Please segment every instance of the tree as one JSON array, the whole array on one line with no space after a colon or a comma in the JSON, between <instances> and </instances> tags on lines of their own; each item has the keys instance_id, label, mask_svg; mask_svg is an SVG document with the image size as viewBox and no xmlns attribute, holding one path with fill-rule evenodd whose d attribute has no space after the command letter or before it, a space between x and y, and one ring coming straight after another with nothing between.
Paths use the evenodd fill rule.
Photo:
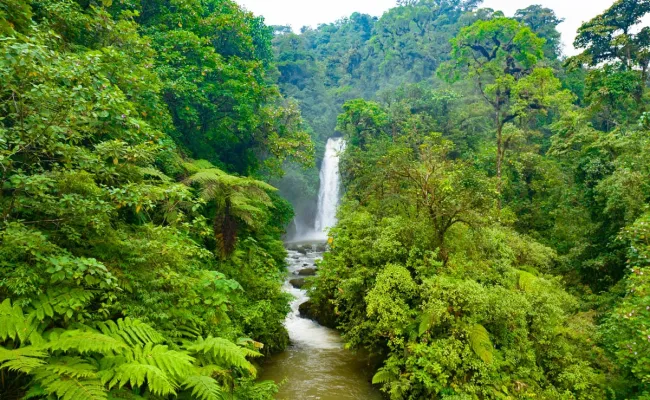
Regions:
<instances>
[{"instance_id":1,"label":"tree","mask_svg":"<svg viewBox=\"0 0 650 400\"><path fill-rule=\"evenodd\" d=\"M469 164L462 161L449 159L449 154L453 147L452 143L434 134L413 150L414 146L404 146L396 143L379 167L383 167L388 189L393 195L400 195L402 207L411 203L432 226L435 237L433 247L439 249L442 260L446 262L449 257L445 241L448 231L457 224L464 224L474 228L480 226L493 207L493 198L490 194L492 185L487 178Z\"/></svg>"},{"instance_id":2,"label":"tree","mask_svg":"<svg viewBox=\"0 0 650 400\"><path fill-rule=\"evenodd\" d=\"M648 77L648 69L650 62L650 27L644 27L635 33L635 27L640 23L642 18L650 12L650 0L619 0L602 14L594 18L580 27L573 45L579 49L584 49L583 53L568 60L567 65L574 66L585 64L593 67L605 63L613 63L610 80L620 82L616 85L620 88L621 83L628 86L627 90L633 94L639 113L635 114L636 119L645 108L644 100ZM605 93L609 92L607 85L600 90ZM630 85L635 87L630 91Z\"/></svg>"},{"instance_id":3,"label":"tree","mask_svg":"<svg viewBox=\"0 0 650 400\"><path fill-rule=\"evenodd\" d=\"M277 190L267 183L247 177L239 177L228 174L204 161L199 161L193 164L186 164L192 173L185 181L188 185L198 184L200 191L200 195L202 199L215 205L213 228L216 242L223 257L231 255L235 247L241 221L249 228L254 229L260 228L265 222L268 208L272 207L272 203L268 193Z\"/></svg>"},{"instance_id":4,"label":"tree","mask_svg":"<svg viewBox=\"0 0 650 400\"><path fill-rule=\"evenodd\" d=\"M544 40L536 36L531 29L514 20L505 18L496 18L486 21L478 21L469 27L463 28L452 42L452 61L441 67L440 74L453 82L460 78L461 71L468 69L469 78L473 80L484 101L490 105L495 113L493 119L496 132L496 163L497 191L499 195L499 210L501 203L503 165L508 147L513 137L503 133L506 125L539 113L547 113L550 108L566 102L570 97L569 92L562 91L560 82L550 69L538 65L543 58L543 49Z\"/></svg>"},{"instance_id":5,"label":"tree","mask_svg":"<svg viewBox=\"0 0 650 400\"><path fill-rule=\"evenodd\" d=\"M552 60L557 59L561 54L562 49L561 36L557 29L558 25L565 21L563 18L558 18L553 10L539 5L532 5L524 9L518 9L513 18L529 27L538 37L545 39L544 48L545 57Z\"/></svg>"},{"instance_id":6,"label":"tree","mask_svg":"<svg viewBox=\"0 0 650 400\"><path fill-rule=\"evenodd\" d=\"M635 67L641 67L645 78L650 58L650 27L645 27L635 34L634 27L641 22L642 17L650 12L650 0L618 0L602 14L594 18L580 27L574 43L575 48L585 49L583 53L577 57L576 61L585 62L590 65L595 66L603 62L619 62L621 67L625 70L630 70Z\"/></svg>"}]
</instances>

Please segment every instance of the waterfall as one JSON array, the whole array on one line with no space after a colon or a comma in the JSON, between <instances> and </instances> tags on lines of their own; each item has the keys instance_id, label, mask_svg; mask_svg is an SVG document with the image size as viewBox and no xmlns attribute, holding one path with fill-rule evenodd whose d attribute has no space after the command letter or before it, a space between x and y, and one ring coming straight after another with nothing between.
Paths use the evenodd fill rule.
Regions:
<instances>
[{"instance_id":1,"label":"waterfall","mask_svg":"<svg viewBox=\"0 0 650 400\"><path fill-rule=\"evenodd\" d=\"M329 139L326 145L326 149L320 172L320 185L317 212L314 227L314 236L324 240L327 237L326 230L336 224L336 213L340 195L339 155L345 149L345 143L343 138L338 137Z\"/></svg>"}]
</instances>

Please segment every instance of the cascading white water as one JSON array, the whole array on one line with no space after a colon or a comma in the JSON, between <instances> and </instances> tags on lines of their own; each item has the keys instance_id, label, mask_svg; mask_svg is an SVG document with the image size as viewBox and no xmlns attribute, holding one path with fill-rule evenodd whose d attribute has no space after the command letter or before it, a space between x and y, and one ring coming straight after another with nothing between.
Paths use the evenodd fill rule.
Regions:
<instances>
[{"instance_id":1,"label":"cascading white water","mask_svg":"<svg viewBox=\"0 0 650 400\"><path fill-rule=\"evenodd\" d=\"M336 213L340 195L339 157L345 146L345 141L340 137L329 139L326 145L326 149L320 172L320 184L317 213L314 226L315 232L315 236L325 240L327 236L326 229L333 227L336 223Z\"/></svg>"},{"instance_id":2,"label":"cascading white water","mask_svg":"<svg viewBox=\"0 0 650 400\"><path fill-rule=\"evenodd\" d=\"M327 237L326 230L336 224L336 213L340 195L339 154L345 147L343 138L330 138L327 143L325 154L320 173L320 190L314 226L309 228L297 225L294 240L287 243L288 254L287 263L288 276L283 289L292 295L291 310L284 321L291 340L291 346L284 352L275 356L266 366L262 378L278 381L288 379L287 384L281 386L279 397L289 399L351 400L378 400L382 397L369 382L369 372L367 363L344 349L343 342L336 331L322 326L316 322L301 315L300 306L310 299L302 286L305 282L303 277L318 271L318 262L326 248L324 241Z\"/></svg>"}]
</instances>

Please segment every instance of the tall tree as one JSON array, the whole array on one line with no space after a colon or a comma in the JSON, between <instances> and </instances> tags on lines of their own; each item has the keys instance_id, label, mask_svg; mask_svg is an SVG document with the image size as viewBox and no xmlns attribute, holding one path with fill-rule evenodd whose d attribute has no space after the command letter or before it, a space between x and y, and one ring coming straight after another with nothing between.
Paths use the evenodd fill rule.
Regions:
<instances>
[{"instance_id":1,"label":"tall tree","mask_svg":"<svg viewBox=\"0 0 650 400\"><path fill-rule=\"evenodd\" d=\"M565 20L562 18L558 18L553 10L539 5L532 5L516 11L514 18L520 22L531 28L534 33L541 38L546 40L544 47L544 53L547 58L551 59L555 59L559 57L561 53L561 35L556 27Z\"/></svg>"},{"instance_id":2,"label":"tall tree","mask_svg":"<svg viewBox=\"0 0 650 400\"><path fill-rule=\"evenodd\" d=\"M469 27L463 28L452 42L452 60L441 67L439 72L450 81L458 80L464 70L474 82L484 101L492 107L494 114L493 120L496 133L496 163L497 191L500 198L503 188L503 165L508 147L514 136L503 130L507 124L527 118L536 113L546 113L550 107L569 98L569 93L561 91L561 83L549 68L545 68L540 65L543 55L544 40L536 36L530 28L515 20L506 18L496 18L486 21L478 21ZM501 199L499 199L499 209L501 209Z\"/></svg>"}]
</instances>

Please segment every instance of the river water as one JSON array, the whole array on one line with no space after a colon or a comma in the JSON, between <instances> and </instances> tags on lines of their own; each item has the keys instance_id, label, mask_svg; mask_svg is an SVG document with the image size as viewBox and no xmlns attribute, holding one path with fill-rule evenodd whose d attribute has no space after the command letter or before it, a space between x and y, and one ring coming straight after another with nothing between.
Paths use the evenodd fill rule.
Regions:
<instances>
[{"instance_id":1,"label":"river water","mask_svg":"<svg viewBox=\"0 0 650 400\"><path fill-rule=\"evenodd\" d=\"M300 271L309 268L316 268L315 262L322 257L328 229L336 224L336 213L340 195L339 154L346 147L343 138L330 138L327 143L323 161L320 172L320 186L317 212L314 218L314 226L298 230L295 242L288 245L287 276L283 289L295 297L291 304L291 311L284 322L291 340L291 345L282 353L272 357L264 365L260 379L283 382L276 398L287 400L317 399L322 400L350 400L354 399L373 400L382 398L379 392L370 384L372 369L364 358L344 348L344 344L337 331L322 326L314 321L300 316L299 306L308 300L306 291L293 286L290 281L301 278Z\"/></svg>"},{"instance_id":2,"label":"river water","mask_svg":"<svg viewBox=\"0 0 650 400\"><path fill-rule=\"evenodd\" d=\"M288 280L300 278L297 274L301 269L314 267L314 262L322 257L322 253L311 248L307 244L301 251L289 250L288 263L288 276L284 288L296 298L291 304L291 311L285 322L292 343L283 353L273 356L263 367L260 379L284 382L276 398L288 400L317 399L321 400L376 399L382 398L378 391L369 383L373 372L365 358L343 348L344 344L336 331L322 326L315 322L300 316L299 305L308 300L306 291L293 287Z\"/></svg>"}]
</instances>

